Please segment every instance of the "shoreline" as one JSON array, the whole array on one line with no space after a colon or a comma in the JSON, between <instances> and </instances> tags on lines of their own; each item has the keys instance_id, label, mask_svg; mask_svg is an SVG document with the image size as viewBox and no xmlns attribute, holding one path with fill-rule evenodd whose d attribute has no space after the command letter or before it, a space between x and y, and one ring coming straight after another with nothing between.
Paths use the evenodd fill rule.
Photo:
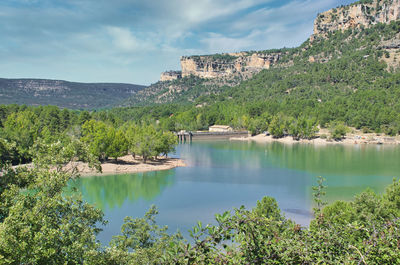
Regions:
<instances>
[{"instance_id":1,"label":"shoreline","mask_svg":"<svg viewBox=\"0 0 400 265\"><path fill-rule=\"evenodd\" d=\"M186 163L182 160L178 158L172 158L160 157L156 160L149 160L145 163L137 157L135 159L130 155L125 155L124 157L119 157L117 161L113 160L109 160L101 164L102 172L98 172L94 169L89 168L87 163L79 162L74 162L67 165L66 164L66 168L76 167L79 173L79 177L105 176L109 175L122 174L128 174L148 172L157 171L169 170L178 167L187 167Z\"/></svg>"},{"instance_id":2,"label":"shoreline","mask_svg":"<svg viewBox=\"0 0 400 265\"><path fill-rule=\"evenodd\" d=\"M294 140L292 136L286 136L282 138L274 138L271 136L267 136L264 134L258 134L260 135L245 137L233 137L228 140L233 141L251 141L261 143L265 143L278 142L286 144L292 144L299 143L319 145L330 145L334 144L349 145L358 145L356 144L365 145L399 145L400 143L399 139L396 137L392 137L369 135L348 135L343 139L339 141L324 139L319 137L311 140L303 139L298 140Z\"/></svg>"}]
</instances>

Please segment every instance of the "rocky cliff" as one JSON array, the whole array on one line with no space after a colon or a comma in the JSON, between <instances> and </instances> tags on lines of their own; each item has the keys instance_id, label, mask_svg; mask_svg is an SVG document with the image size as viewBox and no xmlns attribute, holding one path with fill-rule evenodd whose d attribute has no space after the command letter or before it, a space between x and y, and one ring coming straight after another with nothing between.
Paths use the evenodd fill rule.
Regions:
<instances>
[{"instance_id":1,"label":"rocky cliff","mask_svg":"<svg viewBox=\"0 0 400 265\"><path fill-rule=\"evenodd\" d=\"M178 79L192 75L197 77L206 78L228 78L236 76L240 76L245 78L250 77L264 69L268 69L274 65L281 64L280 60L284 54L281 52L242 52L240 53L233 53L198 56L185 56L181 57L181 75L172 75L168 72L162 74L161 81L168 81ZM314 33L309 40L313 42L316 37L325 37L331 32L366 27L380 23L388 24L392 21L400 20L400 0L363 0L350 5L332 9L323 13L319 14L314 24ZM326 62L330 58L319 58L318 62ZM392 53L399 50L397 46L394 48L390 47ZM310 57L310 62L316 61L315 57ZM386 45L382 45L382 49L390 49L383 47Z\"/></svg>"},{"instance_id":2,"label":"rocky cliff","mask_svg":"<svg viewBox=\"0 0 400 265\"><path fill-rule=\"evenodd\" d=\"M167 72L163 72L160 77L160 81L164 82L165 81L171 81L176 80L182 78L182 72L180 71L165 71Z\"/></svg>"},{"instance_id":3,"label":"rocky cliff","mask_svg":"<svg viewBox=\"0 0 400 265\"><path fill-rule=\"evenodd\" d=\"M200 56L191 56L187 57L185 56L181 57L182 78L192 75L204 78L214 78L225 77L237 74L252 74L260 71L264 69L269 69L274 64L279 61L281 54L279 53L255 53L244 52L240 53L236 53Z\"/></svg>"},{"instance_id":4,"label":"rocky cliff","mask_svg":"<svg viewBox=\"0 0 400 265\"><path fill-rule=\"evenodd\" d=\"M259 72L264 69L268 69L272 66L286 66L280 60L286 53L280 52L263 51L265 52L246 52L196 56L185 56L181 57L181 75L175 74L168 72L162 74L161 81L169 81L178 79L192 75L197 77L214 79L219 78L223 78L227 79L239 76L242 79L246 79ZM362 0L350 5L332 9L323 13L319 14L314 23L314 33L310 38L310 45L318 37L327 37L330 32L341 30L367 28L378 23L383 23L387 24L400 19L400 0ZM394 54L399 51L397 44L394 49L392 42L381 46L384 50L390 50L389 53ZM309 62L326 62L330 59L323 56L320 58L311 56ZM386 62L391 66L393 59Z\"/></svg>"},{"instance_id":5,"label":"rocky cliff","mask_svg":"<svg viewBox=\"0 0 400 265\"><path fill-rule=\"evenodd\" d=\"M160 81L170 81L190 76L192 75L197 77L214 79L217 78L231 78L239 75L243 78L252 76L255 73L257 73L264 69L268 69L280 60L282 53L280 52L242 52L240 53L234 53L220 54L196 56L182 56L180 61L181 63L181 71L173 71L163 72L161 75Z\"/></svg>"},{"instance_id":6,"label":"rocky cliff","mask_svg":"<svg viewBox=\"0 0 400 265\"><path fill-rule=\"evenodd\" d=\"M298 47L254 52L247 52L181 57L181 71L166 72L162 74L161 81L169 82L158 82L139 92L124 103L129 106L138 104L142 105L168 102L201 103L208 97L214 100L225 91L229 91L229 99L238 91L234 92L235 87L243 88L240 84L247 79L253 78L264 81L259 83L261 87L272 86L269 79L276 79L275 72L279 75L289 72L295 75L301 74L301 69L310 69L310 64L322 64L314 69L323 69L327 72L332 71L333 75L338 75L334 80L330 74L327 80L329 86L336 84L343 73L352 75L355 70L347 69L348 64L354 61L363 65L370 65L375 67L372 72L382 69L386 65L387 72L393 73L400 68L400 0L363 0L350 5L341 7L322 13L316 18L313 36ZM290 94L297 89L297 81L282 84L279 88L273 87L280 93ZM345 87L353 92L357 91L358 87ZM256 77L253 76L264 69L269 69ZM312 78L309 83L323 82ZM324 93L322 88L318 88L318 93ZM336 63L342 67L338 72ZM333 69L331 61L335 61Z\"/></svg>"},{"instance_id":7,"label":"rocky cliff","mask_svg":"<svg viewBox=\"0 0 400 265\"><path fill-rule=\"evenodd\" d=\"M332 9L323 13L319 14L314 23L314 33L311 39L312 42L315 37L320 36L325 37L330 32L341 30L353 29L357 28L366 27L379 23L383 23L388 24L392 21L398 20L400 17L400 0L363 0L350 5Z\"/></svg>"}]
</instances>

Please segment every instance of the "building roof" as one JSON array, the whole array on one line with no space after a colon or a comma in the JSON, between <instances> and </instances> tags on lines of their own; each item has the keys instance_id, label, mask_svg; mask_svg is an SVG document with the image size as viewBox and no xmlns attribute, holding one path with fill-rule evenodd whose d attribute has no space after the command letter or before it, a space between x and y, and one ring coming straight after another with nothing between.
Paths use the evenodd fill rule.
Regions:
<instances>
[{"instance_id":1,"label":"building roof","mask_svg":"<svg viewBox=\"0 0 400 265\"><path fill-rule=\"evenodd\" d=\"M228 129L232 127L225 125L212 125L214 126L210 126L210 128L216 128L214 129L218 128L223 129Z\"/></svg>"}]
</instances>

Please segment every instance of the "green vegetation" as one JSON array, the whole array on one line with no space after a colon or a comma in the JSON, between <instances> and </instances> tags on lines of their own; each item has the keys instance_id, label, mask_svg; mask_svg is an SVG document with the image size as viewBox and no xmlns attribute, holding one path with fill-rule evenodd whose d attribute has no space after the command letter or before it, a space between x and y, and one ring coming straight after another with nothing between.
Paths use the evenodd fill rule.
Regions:
<instances>
[{"instance_id":1,"label":"green vegetation","mask_svg":"<svg viewBox=\"0 0 400 265\"><path fill-rule=\"evenodd\" d=\"M226 61L228 62L236 60L238 58L237 56L233 56L229 54L225 53L220 54L204 55L198 55L190 56L188 57L197 60L201 59L201 57L204 57L208 59L208 58L214 61L217 60Z\"/></svg>"},{"instance_id":2,"label":"green vegetation","mask_svg":"<svg viewBox=\"0 0 400 265\"><path fill-rule=\"evenodd\" d=\"M273 117L280 119L280 123L285 124L282 118L295 120L302 119L313 120L322 127L328 127L332 123L343 123L347 126L392 135L398 134L400 130L400 72L388 68L382 60L388 54L381 47L381 40L394 40L400 29L400 22L396 21L388 25L378 24L368 28L329 33L328 38L317 38L310 44L309 40L298 48L286 49L280 60L285 66L278 65L262 72L236 86L209 86L205 80L192 77L176 81L182 92L169 94L167 101L160 100L156 91L148 98L142 98L146 104L153 102L151 98L158 98L157 103L170 102L179 104L164 104L147 107L142 110L137 108L128 108L108 111L137 115L146 120L159 120L161 124L167 124L171 130L185 129L189 130L204 129L213 124L226 124L238 129L249 129L253 134L266 130ZM310 64L309 57L313 56L316 62ZM290 127L284 129L284 133L289 133Z\"/></svg>"},{"instance_id":3,"label":"green vegetation","mask_svg":"<svg viewBox=\"0 0 400 265\"><path fill-rule=\"evenodd\" d=\"M102 112L98 113L90 113L86 111L79 112L60 109L54 106L36 107L10 105L8 106L0 106L0 162L7 161L16 164L31 162L36 152L35 145L39 143L65 145L75 140L88 147L90 153L102 161L112 158L116 160L120 157L129 153L141 155L145 162L151 157L157 158L158 155L166 155L174 150L177 140L175 135L168 131L163 131L161 127L150 123L137 124L133 122L126 122L116 116Z\"/></svg>"},{"instance_id":4,"label":"green vegetation","mask_svg":"<svg viewBox=\"0 0 400 265\"><path fill-rule=\"evenodd\" d=\"M340 139L344 138L348 131L348 127L347 127L342 123L333 123L331 126L331 134L333 139L338 140L342 140Z\"/></svg>"},{"instance_id":5,"label":"green vegetation","mask_svg":"<svg viewBox=\"0 0 400 265\"><path fill-rule=\"evenodd\" d=\"M345 136L349 125L367 131L383 132L393 136L400 132L400 72L390 68L381 60L389 55L381 46L381 41L395 39L400 29L400 21L387 25L379 24L368 28L329 33L328 38L319 38L292 49L282 49L281 64L235 86L223 85L209 85L211 81L190 77L168 83L176 88L178 94L167 95L170 88L157 84L132 100L141 104L171 102L166 104L95 111L73 111L52 106L32 107L14 105L0 106L0 264L312 264L400 264L400 182L394 181L381 196L368 189L349 202L338 201L326 206L324 199L325 190L322 177L314 189L315 208L313 220L307 229L284 217L275 200L269 197L262 198L254 209L248 210L243 207L216 216L217 225L197 224L191 232L192 241L186 242L179 233L169 234L166 227L159 227L155 220L157 209L153 206L143 218L126 217L120 235L115 236L108 247L100 245L96 237L104 221L102 211L83 201L75 191L68 190L67 182L77 177L76 168L64 168L71 161L83 161L100 170L100 162L112 158L116 160L124 154L139 155L145 160L172 152L177 141L172 131L205 129L214 124L226 124L238 129L247 129L253 134L269 131L275 138L290 135L295 139L316 137L317 125L331 129L332 138L339 140ZM146 196L151 197L170 182L166 181L160 184L149 182L150 191ZM213 59L234 60L232 56L214 54ZM31 162L33 167L11 166ZM131 178L125 186L119 188L126 194ZM121 204L121 197L116 196L113 205ZM291 158L291 153L285 150L281 155ZM321 153L315 153L316 160L306 162L314 164ZM299 159L281 160L290 164ZM370 14L370 9L364 6L363 10ZM372 2L365 0L359 3L368 4Z\"/></svg>"},{"instance_id":6,"label":"green vegetation","mask_svg":"<svg viewBox=\"0 0 400 265\"><path fill-rule=\"evenodd\" d=\"M157 210L153 206L143 218L126 218L120 234L115 236L108 247L102 246L96 241L99 225L105 222L102 212L82 200L75 190L67 190L67 182L76 177L77 170L63 167L67 163L78 160L87 162L93 167L100 169L99 159L115 158L128 152L146 157L170 152L176 141L175 135L162 129L177 126L183 126L186 111L173 116L174 109L117 109L93 113L61 110L56 107L31 107L11 105L1 107L1 118L0 209L0 263L5 264L208 264L282 264L320 263L333 264L341 263L394 264L399 263L400 195L400 182L394 182L383 195L377 195L369 190L357 196L353 202L336 202L324 208L324 189L322 179L315 189L315 218L307 229L282 216L275 199L267 197L258 202L256 208L248 210L243 207L216 216L217 226L198 223L191 232L192 239L189 244L180 234L169 234L165 227L158 226L155 220ZM278 134L289 132L295 137L311 137L315 132L316 120L304 118L295 119L282 115L268 116L256 105L243 110L256 117L248 120L243 116L240 121L259 130L276 128ZM16 163L33 161L34 167L10 167L9 161ZM206 124L206 117L196 116L197 125ZM340 136L342 124L332 124ZM126 120L132 117L139 120L144 118L141 124ZM149 183L155 193L162 187ZM121 198L117 196L113 205L121 204ZM162 185L168 185L167 179ZM160 117L157 123L155 117Z\"/></svg>"},{"instance_id":7,"label":"green vegetation","mask_svg":"<svg viewBox=\"0 0 400 265\"><path fill-rule=\"evenodd\" d=\"M353 264L396 264L400 262L399 236L400 222L400 182L393 182L382 196L368 190L355 197L353 202L338 201L324 207L324 187L322 177L314 189L315 206L314 213L315 217L307 229L284 217L273 198L264 197L252 211L242 207L231 212L216 215L217 225L205 225L198 223L191 232L192 240L190 244L178 234L168 234L166 228L158 226L155 220L157 209L153 206L143 218L126 217L121 228L121 233L113 238L109 247L100 246L95 237L100 230L97 225L105 222L102 212L82 201L78 195L68 195L64 192L67 181L75 175L63 170L62 165L78 156L97 165L95 157L72 144L65 153L62 148L47 146L38 148L38 156L33 159L36 166L32 168L22 167L15 169L3 164L1 168L0 213L0 263L5 264L213 264L305 264L313 263L336 264L340 263Z\"/></svg>"},{"instance_id":8,"label":"green vegetation","mask_svg":"<svg viewBox=\"0 0 400 265\"><path fill-rule=\"evenodd\" d=\"M108 83L82 83L70 82L59 80L33 79L6 79L0 78L0 104L10 104L14 103L32 105L56 105L63 108L78 109L98 109L109 108L117 105L121 101L146 87L144 86L130 84Z\"/></svg>"}]
</instances>

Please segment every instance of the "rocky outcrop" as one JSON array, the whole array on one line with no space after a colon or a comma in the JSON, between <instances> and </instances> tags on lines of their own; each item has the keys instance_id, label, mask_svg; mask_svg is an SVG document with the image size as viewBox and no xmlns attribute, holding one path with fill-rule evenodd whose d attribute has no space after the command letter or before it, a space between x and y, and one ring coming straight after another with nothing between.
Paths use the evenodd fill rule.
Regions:
<instances>
[{"instance_id":1,"label":"rocky outcrop","mask_svg":"<svg viewBox=\"0 0 400 265\"><path fill-rule=\"evenodd\" d=\"M396 39L392 40L382 41L382 43L381 48L386 50L390 50L394 49L399 50L400 48L400 39ZM398 37L400 37L399 35Z\"/></svg>"},{"instance_id":2,"label":"rocky outcrop","mask_svg":"<svg viewBox=\"0 0 400 265\"><path fill-rule=\"evenodd\" d=\"M400 0L371 0L369 4L365 1L360 1L350 5L332 9L323 13L319 14L314 23L314 33L310 40L313 41L315 37L319 36L324 37L330 32L341 30L353 29L357 28L366 27L379 23L385 23L387 24L400 18Z\"/></svg>"},{"instance_id":3,"label":"rocky outcrop","mask_svg":"<svg viewBox=\"0 0 400 265\"><path fill-rule=\"evenodd\" d=\"M182 77L182 72L180 71L166 71L168 72L164 72L161 74L160 81L164 82L165 81L171 81L179 79L183 78Z\"/></svg>"},{"instance_id":4,"label":"rocky outcrop","mask_svg":"<svg viewBox=\"0 0 400 265\"><path fill-rule=\"evenodd\" d=\"M182 77L184 77L192 75L204 78L214 78L225 77L237 74L253 73L258 72L264 69L269 69L274 64L278 62L281 54L279 53L271 53L267 54L261 53L251 53L243 52L241 53L221 54L217 55L181 57Z\"/></svg>"},{"instance_id":5,"label":"rocky outcrop","mask_svg":"<svg viewBox=\"0 0 400 265\"><path fill-rule=\"evenodd\" d=\"M400 59L399 61L400 55L400 34L396 34L398 35L393 39L381 41L381 45L377 48L385 53L381 58L387 65L389 70L394 69L399 69L400 67Z\"/></svg>"},{"instance_id":6,"label":"rocky outcrop","mask_svg":"<svg viewBox=\"0 0 400 265\"><path fill-rule=\"evenodd\" d=\"M197 56L181 56L181 67L182 71L171 71L163 72L161 75L160 81L170 81L193 75L197 77L214 79L215 78L228 77L237 76L235 75L249 76L264 69L269 69L270 67L278 62L282 54L278 52L277 53L249 52L243 52L239 53L233 53L209 55Z\"/></svg>"},{"instance_id":7,"label":"rocky outcrop","mask_svg":"<svg viewBox=\"0 0 400 265\"><path fill-rule=\"evenodd\" d=\"M264 69L268 69L272 66L284 67L290 65L296 55L292 54L292 59L283 63L282 58L286 53L274 51L232 53L198 56L185 56L181 57L181 76L175 74L163 73L161 77L161 81L169 81L192 75L201 78L218 79L216 78L232 79L238 76L242 79L248 78ZM326 38L330 32L339 31L343 31L349 29L356 29L367 28L378 23L388 23L400 19L400 0L363 0L350 5L332 9L323 13L319 14L314 23L314 34L310 37L310 41L302 51L306 50L308 45L312 45L313 41L319 37ZM398 67L397 57L400 46L399 42L395 40L391 40L386 42L382 42L381 49L386 50L389 54L385 60L389 66ZM311 63L323 63L328 61L332 58L321 53L310 56L308 61Z\"/></svg>"}]
</instances>

